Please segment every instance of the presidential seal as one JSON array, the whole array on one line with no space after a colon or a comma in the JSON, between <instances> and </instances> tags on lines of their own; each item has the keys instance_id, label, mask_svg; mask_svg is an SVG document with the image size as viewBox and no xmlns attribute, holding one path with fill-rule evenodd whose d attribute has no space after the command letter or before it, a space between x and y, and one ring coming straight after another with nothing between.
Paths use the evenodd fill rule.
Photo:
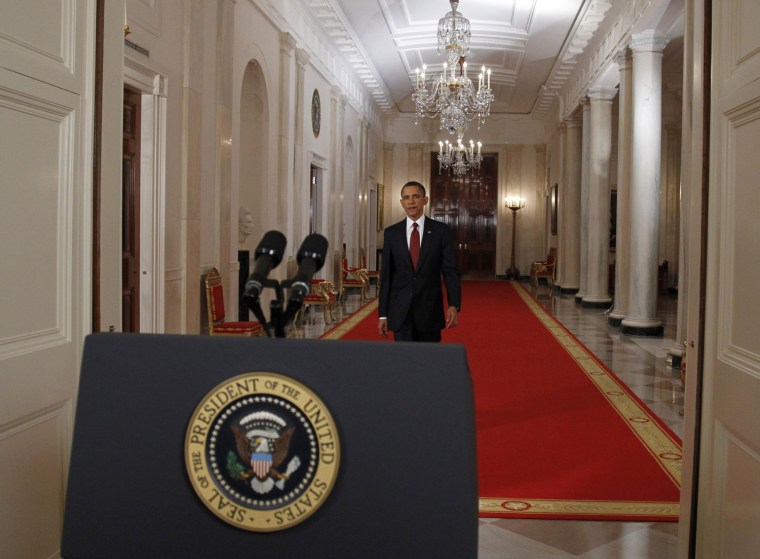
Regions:
<instances>
[{"instance_id":1,"label":"presidential seal","mask_svg":"<svg viewBox=\"0 0 760 559\"><path fill-rule=\"evenodd\" d=\"M211 390L196 408L188 425L185 440L185 461L191 484L204 505L219 518L236 527L251 531L278 531L294 526L309 517L325 502L336 480L340 457L340 446L336 425L326 405L306 386L285 376L269 372L250 372L227 380Z\"/></svg>"}]
</instances>

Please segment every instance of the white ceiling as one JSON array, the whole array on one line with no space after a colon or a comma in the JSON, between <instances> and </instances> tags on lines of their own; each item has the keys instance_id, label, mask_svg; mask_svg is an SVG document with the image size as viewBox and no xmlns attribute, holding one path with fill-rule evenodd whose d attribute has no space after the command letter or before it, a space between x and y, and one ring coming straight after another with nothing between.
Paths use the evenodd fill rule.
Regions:
<instances>
[{"instance_id":1,"label":"white ceiling","mask_svg":"<svg viewBox=\"0 0 760 559\"><path fill-rule=\"evenodd\" d=\"M540 115L548 109L552 101L550 93L559 91L573 71L576 57L599 40L597 30L616 17L629 0L463 0L456 10L470 20L472 35L468 66L472 69L484 65L492 70L491 83L495 96L492 113ZM407 113L415 111L411 99L415 69L426 63L428 75L439 75L445 56L437 54L437 23L452 8L447 0L301 0L353 68L382 111Z\"/></svg>"}]
</instances>

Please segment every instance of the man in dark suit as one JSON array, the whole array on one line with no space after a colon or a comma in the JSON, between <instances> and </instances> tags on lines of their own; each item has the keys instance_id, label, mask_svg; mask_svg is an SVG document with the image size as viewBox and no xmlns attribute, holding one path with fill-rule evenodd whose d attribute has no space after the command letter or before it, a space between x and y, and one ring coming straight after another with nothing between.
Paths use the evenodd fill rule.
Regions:
<instances>
[{"instance_id":1,"label":"man in dark suit","mask_svg":"<svg viewBox=\"0 0 760 559\"><path fill-rule=\"evenodd\" d=\"M440 342L442 329L456 326L461 303L461 289L460 276L450 228L445 224L425 216L424 209L428 201L424 186L417 181L409 181L401 189L401 204L407 215L406 219L385 229L380 283L378 332L385 337L391 329L396 341L419 341ZM448 306L444 313L442 286L442 277L446 287Z\"/></svg>"}]
</instances>

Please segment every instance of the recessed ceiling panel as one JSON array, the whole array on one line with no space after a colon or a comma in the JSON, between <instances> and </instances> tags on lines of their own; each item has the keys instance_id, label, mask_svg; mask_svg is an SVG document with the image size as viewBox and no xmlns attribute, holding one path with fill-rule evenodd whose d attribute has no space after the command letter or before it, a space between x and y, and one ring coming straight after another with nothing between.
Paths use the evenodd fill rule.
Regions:
<instances>
[{"instance_id":1,"label":"recessed ceiling panel","mask_svg":"<svg viewBox=\"0 0 760 559\"><path fill-rule=\"evenodd\" d=\"M590 27L580 25L588 13L597 18L610 6L607 0L461 0L457 9L471 24L470 52L467 58L470 77L477 83L477 73L484 64L492 70L491 79L495 97L491 113L527 114L533 110L544 86L549 87L558 58L574 39L573 32L582 27L585 34ZM350 38L352 58L349 62L356 69L369 69L390 97L382 106L402 112L414 112L410 97L415 79L415 69L427 64L427 78L431 79L440 75L445 57L437 52L437 24L452 8L447 0L302 0L313 10L330 10L336 15L331 20L329 34L335 34L334 22L341 22L343 36ZM357 52L367 59L363 63L355 59ZM356 74L367 85L369 77ZM327 22L329 18L319 17L320 21Z\"/></svg>"}]
</instances>

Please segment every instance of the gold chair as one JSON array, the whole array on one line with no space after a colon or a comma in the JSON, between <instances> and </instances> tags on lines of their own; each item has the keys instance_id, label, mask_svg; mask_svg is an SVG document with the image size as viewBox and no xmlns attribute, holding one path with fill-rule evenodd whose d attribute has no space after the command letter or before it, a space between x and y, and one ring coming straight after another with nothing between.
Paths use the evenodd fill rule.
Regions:
<instances>
[{"instance_id":1,"label":"gold chair","mask_svg":"<svg viewBox=\"0 0 760 559\"><path fill-rule=\"evenodd\" d=\"M379 289L380 283L380 270L369 270L369 267L367 266L365 249L362 247L360 250L360 267L366 270L368 278L370 282L374 279L376 279L376 284Z\"/></svg>"},{"instance_id":2,"label":"gold chair","mask_svg":"<svg viewBox=\"0 0 760 559\"><path fill-rule=\"evenodd\" d=\"M363 303L368 297L369 280L366 269L349 267L347 263L347 259L344 256L341 260L341 267L336 276L338 279L338 284L337 288L338 294L338 301L341 301L347 288L355 288L360 289L360 299Z\"/></svg>"},{"instance_id":3,"label":"gold chair","mask_svg":"<svg viewBox=\"0 0 760 559\"><path fill-rule=\"evenodd\" d=\"M325 324L331 324L335 319L333 313L333 309L338 297L334 287L333 282L322 279L311 279L311 291L304 299L303 304L296 315L296 322L302 320L307 306L321 305L323 309Z\"/></svg>"},{"instance_id":4,"label":"gold chair","mask_svg":"<svg viewBox=\"0 0 760 559\"><path fill-rule=\"evenodd\" d=\"M225 321L225 310L223 288L218 270L214 267L211 267L206 274L205 283L206 298L209 329L209 335L216 335L259 336L264 335L264 330L260 323L251 321L245 321L229 322Z\"/></svg>"},{"instance_id":5,"label":"gold chair","mask_svg":"<svg viewBox=\"0 0 760 559\"><path fill-rule=\"evenodd\" d=\"M545 261L535 261L531 264L530 275L531 286L535 293L537 292L541 278L545 278L550 292L552 292L554 287L554 281L556 265L556 248L551 248Z\"/></svg>"}]
</instances>

